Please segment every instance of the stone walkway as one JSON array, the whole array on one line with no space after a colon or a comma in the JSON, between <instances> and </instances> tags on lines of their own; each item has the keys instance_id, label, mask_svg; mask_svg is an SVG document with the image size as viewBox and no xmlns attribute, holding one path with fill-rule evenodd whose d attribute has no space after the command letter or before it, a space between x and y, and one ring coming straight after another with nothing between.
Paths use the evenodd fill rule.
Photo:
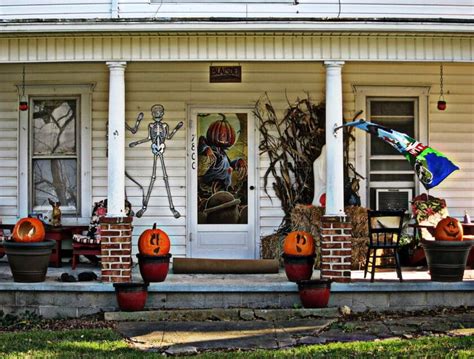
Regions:
<instances>
[{"instance_id":1,"label":"stone walkway","mask_svg":"<svg viewBox=\"0 0 474 359\"><path fill-rule=\"evenodd\" d=\"M369 341L391 338L403 338L407 339L432 335L474 335L474 308L442 310L420 313L390 314L365 313L359 316L342 316L311 318L304 318L289 320L239 320L229 321L225 320L205 321L166 321L136 322L126 321L117 323L117 330L127 338L133 346L146 351L160 352L171 355L184 354L188 355L211 350L234 350L277 349L301 345L324 344L334 342Z\"/></svg>"}]
</instances>

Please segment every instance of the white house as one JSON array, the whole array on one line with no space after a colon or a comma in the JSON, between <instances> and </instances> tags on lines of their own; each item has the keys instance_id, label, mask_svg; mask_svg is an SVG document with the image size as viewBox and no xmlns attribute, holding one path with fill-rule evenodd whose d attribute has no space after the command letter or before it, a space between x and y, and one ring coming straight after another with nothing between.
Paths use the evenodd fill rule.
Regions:
<instances>
[{"instance_id":1,"label":"white house","mask_svg":"<svg viewBox=\"0 0 474 359\"><path fill-rule=\"evenodd\" d=\"M416 138L444 153L461 168L429 193L446 199L451 216L462 217L466 209L474 216L474 37L473 5L471 0L354 1L276 0L219 1L215 0L111 0L91 1L3 0L0 8L0 217L6 224L35 211L46 210L44 201L51 195L63 196L64 222L87 224L93 203L108 196L110 216L123 216L123 200L126 195L136 213L142 206L142 190L124 175L125 171L148 192L155 156L149 142L130 147L130 143L147 137L154 103L164 105L164 122L177 133L166 141L164 160L173 204L179 219L170 209L159 153L157 157L157 175L147 208L141 218L134 218L134 247L138 235L155 222L171 236L174 256L200 257L259 258L259 237L273 232L281 222L282 213L277 199L270 200L263 191L261 179L269 162L258 153L259 134L252 112L255 102L266 92L281 113L289 100L309 94L315 102L327 102L327 129L342 124L342 118L350 119L358 110L364 110L363 117L412 134ZM357 171L365 176L360 191L363 206L375 208L393 200L405 202L424 191L403 157L372 145L366 134L359 130L351 153ZM328 215L343 214L342 165L342 137L327 133L328 173ZM210 83L210 66L241 66L241 82ZM218 190L225 190L230 185L246 184L234 198L217 198L212 206L203 200ZM213 216L215 208L221 206L238 212L240 220L204 219L199 215ZM215 169L214 176L222 176L217 184L205 179L207 171L227 156L226 170ZM135 135L126 130L125 122L132 128L140 111L145 115ZM57 123L34 121L52 109ZM447 107L443 112L436 108L442 85ZM234 138L219 138L223 131L232 134L229 125L234 129ZM18 111L23 96L30 110ZM209 136L218 138L213 150ZM63 187L55 187L60 178Z\"/></svg>"}]
</instances>

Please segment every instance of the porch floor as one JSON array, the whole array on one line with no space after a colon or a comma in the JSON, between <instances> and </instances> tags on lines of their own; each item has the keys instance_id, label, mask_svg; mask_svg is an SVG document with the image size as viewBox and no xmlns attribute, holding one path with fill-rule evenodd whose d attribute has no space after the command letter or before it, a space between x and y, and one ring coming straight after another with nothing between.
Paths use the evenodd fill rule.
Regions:
<instances>
[{"instance_id":1,"label":"porch floor","mask_svg":"<svg viewBox=\"0 0 474 359\"><path fill-rule=\"evenodd\" d=\"M225 286L230 285L234 288L239 287L247 287L254 290L262 285L265 286L271 283L273 287L279 287L279 290L288 285L296 289L296 285L288 281L283 268L278 274L239 275L223 274L173 274L171 265L170 271L165 282L161 283L161 286L167 283L171 285L179 285L185 287L189 287L188 290L192 290L192 288L203 290L205 286L223 285ZM48 270L45 283L56 284L65 286L87 284L89 287L92 283L106 286L112 286L109 284L100 282L100 267L87 263L81 263L73 271L70 262L64 261L62 268L48 267ZM429 273L427 267L402 267L403 283L416 282L426 282L435 284L438 282L431 282ZM66 283L59 280L62 273L67 273L72 275L77 279L78 273L92 271L98 276L99 280L92 282L78 282ZM395 269L379 269L375 274L375 281L371 284L382 283L399 282ZM14 282L11 273L6 257L0 258L0 291L4 284L10 283L18 285L23 284ZM364 280L364 270L353 270L351 273L352 282L359 282L370 283L370 272ZM463 282L466 282L474 286L474 269L469 268L465 270ZM138 266L135 262L132 272L132 281L137 282L142 281ZM320 275L319 271L315 269L312 279L318 279ZM30 283L26 283L22 285L35 285Z\"/></svg>"}]
</instances>

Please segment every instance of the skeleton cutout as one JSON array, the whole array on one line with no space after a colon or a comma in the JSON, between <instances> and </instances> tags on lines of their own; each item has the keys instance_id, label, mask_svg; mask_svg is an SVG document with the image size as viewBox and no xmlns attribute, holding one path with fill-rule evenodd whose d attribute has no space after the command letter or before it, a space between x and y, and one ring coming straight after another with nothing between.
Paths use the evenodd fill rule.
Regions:
<instances>
[{"instance_id":1,"label":"skeleton cutout","mask_svg":"<svg viewBox=\"0 0 474 359\"><path fill-rule=\"evenodd\" d=\"M148 204L156 177L157 160L159 157L163 173L163 178L167 192L170 210L175 218L179 218L181 215L174 207L168 180L168 177L164 160L164 154L166 147L165 141L170 140L183 125L181 120L174 129L170 133L168 124L162 121L165 112L164 107L160 104L156 104L152 106L151 111L152 118L154 122L148 123L148 135L146 138L130 143L128 146L132 148L142 143L151 142L151 149L154 156L152 174L146 195L141 185L129 175L126 176L142 189L142 207L136 214L137 217L141 217L147 209ZM126 123L126 127L133 135L137 132L141 122L143 119L144 115L141 111L138 116L134 126L132 128Z\"/></svg>"}]
</instances>

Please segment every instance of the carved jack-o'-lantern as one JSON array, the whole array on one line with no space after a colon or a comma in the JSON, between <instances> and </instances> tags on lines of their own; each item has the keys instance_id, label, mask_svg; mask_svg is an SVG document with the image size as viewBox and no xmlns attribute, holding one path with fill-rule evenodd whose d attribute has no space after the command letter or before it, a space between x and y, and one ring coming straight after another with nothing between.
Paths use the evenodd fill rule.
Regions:
<instances>
[{"instance_id":1,"label":"carved jack-o'-lantern","mask_svg":"<svg viewBox=\"0 0 474 359\"><path fill-rule=\"evenodd\" d=\"M154 223L153 228L145 230L140 236L138 243L139 252L144 255L154 256L165 255L169 253L170 249L170 241L168 236L165 232L160 229L156 229L156 223Z\"/></svg>"},{"instance_id":2,"label":"carved jack-o'-lantern","mask_svg":"<svg viewBox=\"0 0 474 359\"><path fill-rule=\"evenodd\" d=\"M43 223L39 219L33 218L21 218L16 224L13 230L12 237L15 242L39 242L44 240L45 235L45 231Z\"/></svg>"},{"instance_id":3,"label":"carved jack-o'-lantern","mask_svg":"<svg viewBox=\"0 0 474 359\"><path fill-rule=\"evenodd\" d=\"M219 147L226 148L230 147L235 143L236 137L236 133L234 129L230 123L224 118L224 119L216 121L210 124L207 131L206 136L207 144Z\"/></svg>"},{"instance_id":4,"label":"carved jack-o'-lantern","mask_svg":"<svg viewBox=\"0 0 474 359\"><path fill-rule=\"evenodd\" d=\"M442 241L463 241L463 229L461 224L456 218L448 217L441 220L437 225L435 231L435 239Z\"/></svg>"},{"instance_id":5,"label":"carved jack-o'-lantern","mask_svg":"<svg viewBox=\"0 0 474 359\"><path fill-rule=\"evenodd\" d=\"M314 238L310 233L302 231L295 231L289 233L285 239L284 244L283 250L285 254L294 255L307 256L315 254L315 249Z\"/></svg>"}]
</instances>

